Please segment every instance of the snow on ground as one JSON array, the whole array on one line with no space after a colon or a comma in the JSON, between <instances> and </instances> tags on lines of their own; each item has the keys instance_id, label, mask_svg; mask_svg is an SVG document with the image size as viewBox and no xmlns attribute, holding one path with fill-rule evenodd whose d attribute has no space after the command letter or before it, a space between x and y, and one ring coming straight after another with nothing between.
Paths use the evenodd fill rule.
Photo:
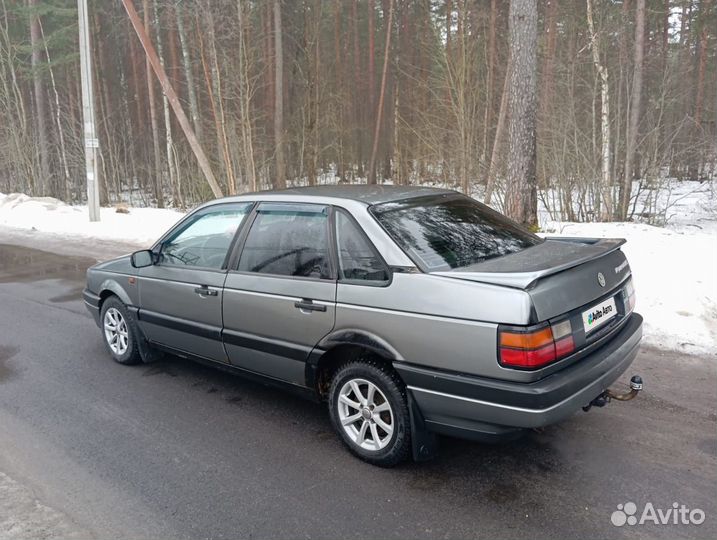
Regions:
<instances>
[{"instance_id":1,"label":"snow on ground","mask_svg":"<svg viewBox=\"0 0 717 540\"><path fill-rule=\"evenodd\" d=\"M717 203L713 185L694 182L679 183L658 205L666 221L666 227L656 227L640 223L568 223L551 221L545 212L541 212L541 228L546 235L627 238L627 244L623 247L632 268L637 295L637 309L645 318L645 341L655 346L696 353L717 353ZM54 198L31 198L21 194L0 195L0 232L3 227L66 235L134 243L147 246L184 215L173 209L129 208L130 214L117 213L114 208L102 208L100 223L89 223L87 206L69 206Z\"/></svg>"},{"instance_id":2,"label":"snow on ground","mask_svg":"<svg viewBox=\"0 0 717 540\"><path fill-rule=\"evenodd\" d=\"M631 223L573 223L561 225L560 235L571 236L608 237L626 238L627 242L622 248L630 263L637 296L636 310L645 317L645 330L646 342L661 347L692 352L717 352L717 235L713 233L686 231L678 232L670 229Z\"/></svg>"},{"instance_id":3,"label":"snow on ground","mask_svg":"<svg viewBox=\"0 0 717 540\"><path fill-rule=\"evenodd\" d=\"M70 206L52 197L40 197L32 198L22 194L0 195L0 227L8 227L73 236L108 239L145 245L151 244L165 231L178 221L185 214L172 209L140 208L129 208L130 214L117 213L115 208L101 208L100 222L89 222L88 206Z\"/></svg>"},{"instance_id":4,"label":"snow on ground","mask_svg":"<svg viewBox=\"0 0 717 540\"><path fill-rule=\"evenodd\" d=\"M698 353L702 352L717 353L717 201L709 183L683 182L671 194L669 200L664 200L666 227L656 227L640 223L565 223L543 220L540 225L546 235L626 238L627 242L622 248L630 262L637 296L636 310L645 317L645 342L660 347Z\"/></svg>"}]
</instances>

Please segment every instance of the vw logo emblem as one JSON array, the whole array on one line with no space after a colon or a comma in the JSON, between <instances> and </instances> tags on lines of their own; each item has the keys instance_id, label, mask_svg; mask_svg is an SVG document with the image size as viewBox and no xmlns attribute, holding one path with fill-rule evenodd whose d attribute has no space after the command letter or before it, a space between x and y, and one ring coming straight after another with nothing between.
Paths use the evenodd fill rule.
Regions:
<instances>
[{"instance_id":1,"label":"vw logo emblem","mask_svg":"<svg viewBox=\"0 0 717 540\"><path fill-rule=\"evenodd\" d=\"M605 287L606 283L606 281L604 275L600 272L598 272L597 276L597 280L599 284L601 287Z\"/></svg>"}]
</instances>

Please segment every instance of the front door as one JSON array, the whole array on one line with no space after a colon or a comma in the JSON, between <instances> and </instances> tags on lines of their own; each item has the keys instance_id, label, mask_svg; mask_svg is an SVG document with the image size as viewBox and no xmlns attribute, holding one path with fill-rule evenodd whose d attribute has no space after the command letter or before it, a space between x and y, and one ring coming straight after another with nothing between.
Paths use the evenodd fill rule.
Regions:
<instances>
[{"instance_id":1,"label":"front door","mask_svg":"<svg viewBox=\"0 0 717 540\"><path fill-rule=\"evenodd\" d=\"M212 360L226 362L227 358L221 339L222 319L222 293L226 272L227 255L238 230L251 209L253 203L233 203L215 205L199 211L186 220L162 242L157 264L141 269L138 280L140 300L139 323L146 336L150 341Z\"/></svg>"},{"instance_id":2,"label":"front door","mask_svg":"<svg viewBox=\"0 0 717 540\"><path fill-rule=\"evenodd\" d=\"M261 203L257 209L235 269L228 272L224 292L224 341L229 360L234 365L275 378L301 385L305 383L305 364L312 347L333 329L335 314L336 278L330 255L329 207L315 204Z\"/></svg>"}]
</instances>

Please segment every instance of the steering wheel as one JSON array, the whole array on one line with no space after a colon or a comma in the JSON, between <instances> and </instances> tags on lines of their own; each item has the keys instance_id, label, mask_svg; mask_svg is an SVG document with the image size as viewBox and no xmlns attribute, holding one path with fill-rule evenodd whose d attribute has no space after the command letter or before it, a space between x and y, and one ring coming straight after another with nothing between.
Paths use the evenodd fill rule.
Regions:
<instances>
[{"instance_id":1,"label":"steering wheel","mask_svg":"<svg viewBox=\"0 0 717 540\"><path fill-rule=\"evenodd\" d=\"M309 249L308 247L301 247L296 249L282 253L265 260L254 266L251 269L252 272L259 272L269 265L274 263L284 258L293 255L298 256L302 252Z\"/></svg>"}]
</instances>

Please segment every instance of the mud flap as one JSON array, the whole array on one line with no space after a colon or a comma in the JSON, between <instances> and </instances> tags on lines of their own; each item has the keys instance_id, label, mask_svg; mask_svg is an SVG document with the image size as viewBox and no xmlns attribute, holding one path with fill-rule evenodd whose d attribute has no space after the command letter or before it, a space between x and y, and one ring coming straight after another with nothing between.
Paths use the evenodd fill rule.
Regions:
<instances>
[{"instance_id":1,"label":"mud flap","mask_svg":"<svg viewBox=\"0 0 717 540\"><path fill-rule=\"evenodd\" d=\"M414 399L410 389L407 394L411 426L412 440L412 453L414 461L419 462L428 461L436 457L438 450L438 444L437 435L427 429L423 416Z\"/></svg>"},{"instance_id":2,"label":"mud flap","mask_svg":"<svg viewBox=\"0 0 717 540\"><path fill-rule=\"evenodd\" d=\"M127 306L128 312L132 320L134 330L136 331L137 337L137 343L141 358L143 363L147 364L155 362L162 358L162 352L150 346L138 322L139 317L138 314L138 308L131 306Z\"/></svg>"}]
</instances>

